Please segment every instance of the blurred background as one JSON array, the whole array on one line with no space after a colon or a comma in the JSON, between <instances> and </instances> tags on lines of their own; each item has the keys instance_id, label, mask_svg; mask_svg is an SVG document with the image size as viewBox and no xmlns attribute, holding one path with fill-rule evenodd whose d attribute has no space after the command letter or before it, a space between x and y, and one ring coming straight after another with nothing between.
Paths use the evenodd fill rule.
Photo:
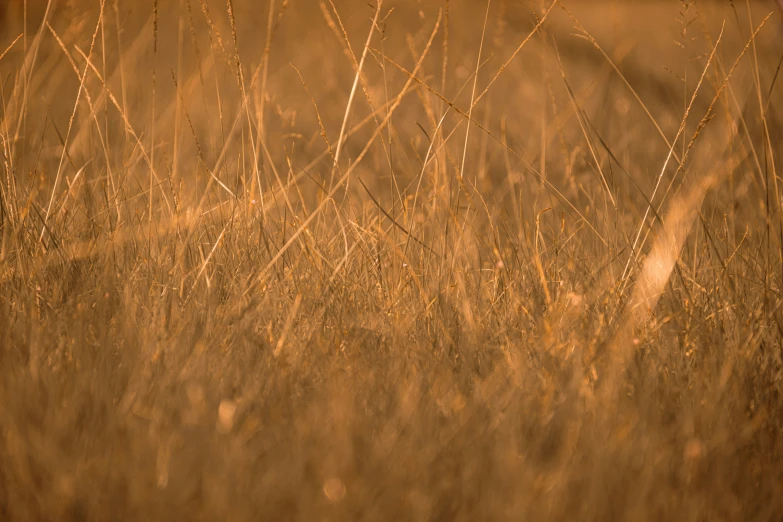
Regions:
<instances>
[{"instance_id":1,"label":"blurred background","mask_svg":"<svg viewBox=\"0 0 783 522\"><path fill-rule=\"evenodd\" d=\"M78 129L69 141L69 168L76 170L104 146L110 154L128 154L123 122L102 90L102 80L120 103L131 126L151 139L153 121L160 151L155 169L172 169L178 176L199 166L199 153L210 166L222 155L226 172L252 168L248 157L238 159L245 142L225 139L236 119L244 91L257 130L281 164L306 165L325 150L318 115L329 140L336 146L359 58L375 11L372 3L321 3L281 1L269 4L233 0L233 28L225 1L213 0L166 1L157 5L151 0L106 0L100 25L96 25L101 2L81 0L53 0L37 53L33 53L26 91L34 94L24 112L25 135L15 148L24 169L60 152L51 132L65 133L80 82L57 37L81 73L86 65L81 53L89 53L103 79L88 73L83 87L95 97L95 109L112 123L102 146L90 126L78 124L89 104L80 103L75 117ZM522 158L540 170L556 172L550 180L569 197L582 197L577 187L595 185L582 128L588 125L610 148L623 152L622 164L648 194L669 148L659 135L674 136L724 22L725 28L715 63L728 70L756 24L773 13L750 50L763 85L771 86L781 54L781 17L773 2L706 2L694 4L663 0L650 2L565 2L551 11L543 35L531 39L473 110L472 117L490 133L479 130L466 158L482 188L488 191L507 179L507 168L523 173ZM421 67L420 80L465 113L469 108L485 13L485 3L395 1L384 4L391 13L382 27L383 35L369 53L349 123L356 123L391 101L404 84L441 12L441 27ZM405 124L386 152L370 155L360 168L375 171L366 177L381 197L390 197L388 158L394 155L403 187L418 171L429 142L417 124L432 132L444 102L436 98L423 106L420 94L406 96L396 113ZM503 1L490 2L478 83L480 93L531 30L550 4ZM32 48L48 2L27 1L28 30L0 62L8 90L19 85L24 48ZM732 77L730 104L740 105L753 138L760 139L758 113L748 106L756 95L753 65L746 59ZM694 101L692 121L681 136L690 135L709 105L722 79L708 75ZM3 50L22 33L24 1L6 0ZM347 164L359 155L374 127L367 125L347 140L342 160ZM623 174L612 178L627 205L644 208L645 202ZM773 134L779 127L778 104L766 103L767 126ZM450 131L462 116L449 113L442 126ZM225 182L240 193L249 191L234 176ZM587 118L581 126L572 115L575 103ZM507 161L499 140L505 139L513 151ZM778 89L760 94L770 101ZM7 123L20 113L8 110ZM380 140L371 151L382 152ZM571 144L565 152L559 140Z\"/></svg>"}]
</instances>

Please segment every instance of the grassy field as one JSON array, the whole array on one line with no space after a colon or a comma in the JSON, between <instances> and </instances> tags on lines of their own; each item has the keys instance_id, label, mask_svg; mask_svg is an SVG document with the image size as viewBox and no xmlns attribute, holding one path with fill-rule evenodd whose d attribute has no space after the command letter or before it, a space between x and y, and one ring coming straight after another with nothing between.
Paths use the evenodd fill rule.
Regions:
<instances>
[{"instance_id":1,"label":"grassy field","mask_svg":"<svg viewBox=\"0 0 783 522\"><path fill-rule=\"evenodd\" d=\"M712 520L783 520L783 149L783 88L777 80L783 52L783 23L776 2L607 1L307 0L61 0L57 2L13 0L6 10L0 44L0 520Z\"/></svg>"}]
</instances>

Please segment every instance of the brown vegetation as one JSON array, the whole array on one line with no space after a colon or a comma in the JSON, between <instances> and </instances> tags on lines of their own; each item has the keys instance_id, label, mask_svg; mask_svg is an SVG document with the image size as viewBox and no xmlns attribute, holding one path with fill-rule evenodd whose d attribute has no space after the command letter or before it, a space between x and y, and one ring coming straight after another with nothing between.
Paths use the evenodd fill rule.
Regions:
<instances>
[{"instance_id":1,"label":"brown vegetation","mask_svg":"<svg viewBox=\"0 0 783 522\"><path fill-rule=\"evenodd\" d=\"M8 11L0 46L0 520L780 520L783 516L783 220L781 192L781 18L774 2L624 2L406 1L99 0L63 2L30 2L25 31L20 1Z\"/></svg>"}]
</instances>

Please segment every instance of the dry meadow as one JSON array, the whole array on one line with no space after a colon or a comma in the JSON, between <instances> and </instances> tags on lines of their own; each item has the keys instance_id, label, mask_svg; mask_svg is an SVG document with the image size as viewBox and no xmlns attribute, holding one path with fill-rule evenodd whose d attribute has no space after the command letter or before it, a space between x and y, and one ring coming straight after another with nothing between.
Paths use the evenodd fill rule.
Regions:
<instances>
[{"instance_id":1,"label":"dry meadow","mask_svg":"<svg viewBox=\"0 0 783 522\"><path fill-rule=\"evenodd\" d=\"M783 195L783 79L783 16L775 1L371 0L4 0L0 20L0 520L31 520L593 520L770 521L783 519Z\"/></svg>"}]
</instances>

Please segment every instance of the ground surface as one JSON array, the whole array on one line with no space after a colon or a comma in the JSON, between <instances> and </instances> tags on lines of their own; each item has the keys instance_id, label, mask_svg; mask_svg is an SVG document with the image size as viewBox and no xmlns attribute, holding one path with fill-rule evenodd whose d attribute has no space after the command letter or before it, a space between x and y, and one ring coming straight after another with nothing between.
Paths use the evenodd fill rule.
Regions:
<instances>
[{"instance_id":1,"label":"ground surface","mask_svg":"<svg viewBox=\"0 0 783 522\"><path fill-rule=\"evenodd\" d=\"M57 1L42 26L46 3L29 1L25 27L23 1L8 5L0 38L0 197L0 520L780 520L783 515L783 353L781 167L783 88L776 79L783 49L782 17L774 2L516 2L416 1L352 2L216 0L144 1Z\"/></svg>"}]
</instances>

